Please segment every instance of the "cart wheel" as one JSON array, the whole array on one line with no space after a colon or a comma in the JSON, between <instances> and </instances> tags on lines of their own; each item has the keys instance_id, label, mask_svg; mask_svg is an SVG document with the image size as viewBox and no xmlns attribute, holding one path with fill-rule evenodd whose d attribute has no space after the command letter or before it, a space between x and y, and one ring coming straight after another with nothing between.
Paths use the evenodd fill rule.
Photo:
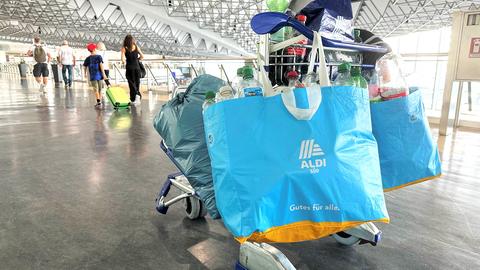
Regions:
<instances>
[{"instance_id":1,"label":"cart wheel","mask_svg":"<svg viewBox=\"0 0 480 270\"><path fill-rule=\"evenodd\" d=\"M342 245L347 246L352 246L360 242L360 238L351 235L342 231L335 234L333 234L333 238L339 243Z\"/></svg>"},{"instance_id":2,"label":"cart wheel","mask_svg":"<svg viewBox=\"0 0 480 270\"><path fill-rule=\"evenodd\" d=\"M204 217L206 216L208 212L207 213L207 208L206 208L204 203L200 200L201 208L200 216L198 217Z\"/></svg>"},{"instance_id":3,"label":"cart wheel","mask_svg":"<svg viewBox=\"0 0 480 270\"><path fill-rule=\"evenodd\" d=\"M185 211L188 218L192 220L197 219L201 217L202 209L202 204L200 200L194 197L187 197L185 200Z\"/></svg>"}]
</instances>

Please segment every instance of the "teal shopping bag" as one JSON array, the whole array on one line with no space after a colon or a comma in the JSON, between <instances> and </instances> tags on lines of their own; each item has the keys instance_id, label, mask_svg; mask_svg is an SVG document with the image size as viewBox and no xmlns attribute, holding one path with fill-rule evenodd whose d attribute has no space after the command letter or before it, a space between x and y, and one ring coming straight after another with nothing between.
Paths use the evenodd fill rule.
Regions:
<instances>
[{"instance_id":1,"label":"teal shopping bag","mask_svg":"<svg viewBox=\"0 0 480 270\"><path fill-rule=\"evenodd\" d=\"M437 146L432 139L428 122L425 112L421 94L418 90L407 96L387 101L371 104L372 126L374 135L377 141L378 145L382 178L385 191L389 191L435 178L441 175L441 164Z\"/></svg>"},{"instance_id":2,"label":"teal shopping bag","mask_svg":"<svg viewBox=\"0 0 480 270\"><path fill-rule=\"evenodd\" d=\"M217 207L228 230L241 242L248 240L259 242L293 242L317 239L371 221L388 221L381 180L377 146L371 128L368 94L367 90L347 86L300 89L303 93L290 92L271 97L250 97L225 101L213 105L204 112L204 126L211 163Z\"/></svg>"}]
</instances>

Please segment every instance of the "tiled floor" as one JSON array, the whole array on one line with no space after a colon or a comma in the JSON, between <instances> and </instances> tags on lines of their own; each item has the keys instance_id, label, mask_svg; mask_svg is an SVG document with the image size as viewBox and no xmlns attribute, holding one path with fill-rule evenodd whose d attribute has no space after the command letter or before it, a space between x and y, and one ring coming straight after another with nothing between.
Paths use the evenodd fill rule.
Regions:
<instances>
[{"instance_id":1,"label":"tiled floor","mask_svg":"<svg viewBox=\"0 0 480 270\"><path fill-rule=\"evenodd\" d=\"M231 269L238 255L238 245L224 228L221 221L205 220L191 221L186 218L180 205L173 206L166 217L154 212L154 198L166 175L176 170L159 148L160 138L152 126L152 119L165 96L157 93L146 94L141 106L134 107L131 112L115 113L108 107L104 110L95 110L93 93L79 83L71 90L49 87L46 94L40 94L32 81L1 75L0 83L0 269ZM464 130L441 140L444 173L442 178L386 194L391 224L378 226L383 230L383 241L376 247L366 245L349 248L339 246L332 237L304 243L277 245L290 259L298 269L480 269L480 132Z\"/></svg>"}]
</instances>

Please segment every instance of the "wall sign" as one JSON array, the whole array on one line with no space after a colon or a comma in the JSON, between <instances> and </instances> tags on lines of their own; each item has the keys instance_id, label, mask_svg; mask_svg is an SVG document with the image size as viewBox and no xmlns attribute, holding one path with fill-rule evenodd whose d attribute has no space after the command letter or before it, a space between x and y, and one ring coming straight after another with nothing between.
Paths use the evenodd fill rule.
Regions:
<instances>
[{"instance_id":1,"label":"wall sign","mask_svg":"<svg viewBox=\"0 0 480 270\"><path fill-rule=\"evenodd\" d=\"M470 58L480 58L480 37L475 37L477 38L472 38L471 41L469 55Z\"/></svg>"}]
</instances>

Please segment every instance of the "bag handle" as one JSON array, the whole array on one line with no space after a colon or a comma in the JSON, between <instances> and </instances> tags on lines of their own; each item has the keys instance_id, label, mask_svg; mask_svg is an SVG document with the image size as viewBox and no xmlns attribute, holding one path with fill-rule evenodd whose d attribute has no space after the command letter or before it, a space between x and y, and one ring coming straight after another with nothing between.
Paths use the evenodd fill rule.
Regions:
<instances>
[{"instance_id":1,"label":"bag handle","mask_svg":"<svg viewBox=\"0 0 480 270\"><path fill-rule=\"evenodd\" d=\"M283 104L290 113L298 120L310 120L314 116L318 109L322 101L322 97L320 89L316 87L306 87L305 89L289 91L287 91L281 94ZM306 92L309 105L309 108L298 108L296 102L294 91L302 91L305 90Z\"/></svg>"},{"instance_id":2,"label":"bag handle","mask_svg":"<svg viewBox=\"0 0 480 270\"><path fill-rule=\"evenodd\" d=\"M330 86L330 82L328 74L328 70L326 64L325 55L323 46L321 36L318 32L314 31L314 39L312 45L312 49L310 55L310 61L308 69L308 73L314 72L315 62L317 54L318 52L319 59L317 71L318 77L319 82L320 86Z\"/></svg>"},{"instance_id":3,"label":"bag handle","mask_svg":"<svg viewBox=\"0 0 480 270\"><path fill-rule=\"evenodd\" d=\"M257 63L259 68L259 79L263 85L264 91L264 96L269 96L273 95L273 87L270 80L268 75L266 72L265 68L267 68L269 67L265 65L265 62L263 58L259 56L258 59Z\"/></svg>"},{"instance_id":4,"label":"bag handle","mask_svg":"<svg viewBox=\"0 0 480 270\"><path fill-rule=\"evenodd\" d=\"M282 93L282 101L288 111L298 120L310 120L314 115L318 109L322 101L322 95L320 86L330 86L330 82L326 65L325 56L320 34L314 31L314 38L310 55L310 61L308 69L308 73L313 73L317 54L319 57L319 61L317 71L319 85L316 84L308 86L305 89L309 105L309 108L298 108L296 102L294 91L289 91ZM302 91L301 89L296 91Z\"/></svg>"}]
</instances>

